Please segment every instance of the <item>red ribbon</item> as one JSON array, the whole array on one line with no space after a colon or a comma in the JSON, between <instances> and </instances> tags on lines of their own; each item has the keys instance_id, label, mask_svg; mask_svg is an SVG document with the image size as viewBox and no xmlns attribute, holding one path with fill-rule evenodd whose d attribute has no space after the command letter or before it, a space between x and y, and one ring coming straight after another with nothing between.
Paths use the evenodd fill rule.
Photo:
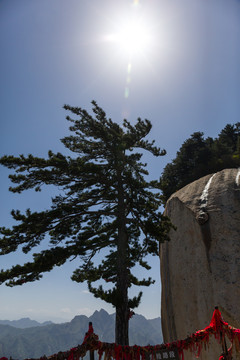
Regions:
<instances>
[{"instance_id":1,"label":"red ribbon","mask_svg":"<svg viewBox=\"0 0 240 360\"><path fill-rule=\"evenodd\" d=\"M216 308L213 313L213 315L210 323L209 326L212 327L215 332L218 333L222 330L223 321L220 311Z\"/></svg>"},{"instance_id":2,"label":"red ribbon","mask_svg":"<svg viewBox=\"0 0 240 360\"><path fill-rule=\"evenodd\" d=\"M93 327L91 321L89 324L89 328L87 333L85 335L83 342L83 344L86 343L87 339L91 336L90 335L94 333Z\"/></svg>"}]
</instances>

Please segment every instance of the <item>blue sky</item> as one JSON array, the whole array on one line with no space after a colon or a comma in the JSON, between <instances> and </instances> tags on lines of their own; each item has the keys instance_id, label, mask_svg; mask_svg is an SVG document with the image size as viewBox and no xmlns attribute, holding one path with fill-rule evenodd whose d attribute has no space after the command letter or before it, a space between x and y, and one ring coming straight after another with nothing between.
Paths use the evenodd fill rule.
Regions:
<instances>
[{"instance_id":1,"label":"blue sky","mask_svg":"<svg viewBox=\"0 0 240 360\"><path fill-rule=\"evenodd\" d=\"M153 127L151 137L156 139L158 145L167 150L167 156L149 161L149 170L153 178L158 178L167 162L174 158L181 144L195 131L202 131L207 136L215 137L226 124L239 122L240 109L240 1L236 0L120 0L0 0L0 60L1 70L0 93L1 116L0 127L0 154L32 154L45 157L49 149L61 152L65 151L59 139L68 134L68 126L62 106L66 103L91 109L90 103L94 98L113 120L119 122L125 117L133 123L138 116L151 120ZM103 308L112 313L112 308L88 293L85 284L80 285L71 281L70 276L77 264L71 263L45 275L41 281L13 288L2 285L0 289L0 319L16 319L27 316L41 321L49 319L57 321L69 320L78 314L90 315L97 309ZM39 195L32 192L20 195L9 193L8 171L1 167L0 206L0 226L11 226L10 209L48 209L53 188ZM158 259L153 259L153 269L150 275L157 280L155 285L145 289L142 302L137 311L150 319L160 315L160 268ZM131 55L122 40L117 37L128 23L133 23L137 18L142 23L141 36L147 35L145 46ZM1 268L26 261L20 252L0 258ZM128 30L129 38L133 30Z\"/></svg>"}]
</instances>

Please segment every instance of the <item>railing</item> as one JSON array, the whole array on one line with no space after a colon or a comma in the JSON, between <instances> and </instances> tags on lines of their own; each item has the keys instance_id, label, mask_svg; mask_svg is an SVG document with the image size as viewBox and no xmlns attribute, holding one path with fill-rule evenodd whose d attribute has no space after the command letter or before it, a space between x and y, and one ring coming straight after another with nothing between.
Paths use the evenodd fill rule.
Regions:
<instances>
[{"instance_id":1,"label":"railing","mask_svg":"<svg viewBox=\"0 0 240 360\"><path fill-rule=\"evenodd\" d=\"M100 342L97 335L94 332L91 321L90 323L88 331L85 335L83 343L77 347L70 350L70 352L56 354L47 358L50 360L76 360L85 356L89 351L89 356L90 360L94 360L94 352L97 351L100 360L104 352L104 359L108 360L112 359L121 360L148 360L152 359L157 360L179 360L178 351L176 344L161 345L151 346L136 346L138 345L130 346L126 346L118 345L114 343L108 343Z\"/></svg>"},{"instance_id":2,"label":"railing","mask_svg":"<svg viewBox=\"0 0 240 360\"><path fill-rule=\"evenodd\" d=\"M234 343L237 352L240 352L240 329L235 329L223 320L220 312L216 306L210 324L205 329L200 330L183 340L179 340L166 344L151 346L140 346L136 345L132 346L125 346L112 343L106 343L99 341L98 337L93 330L92 323L89 323L89 329L84 338L83 344L64 353L58 353L47 358L50 360L78 360L86 355L89 350L91 360L94 360L94 351L98 351L99 360L101 360L103 353L104 355L104 360L175 360L184 359L184 351L188 350L193 352L199 356L203 347L208 343L210 336L214 335L215 339L222 345L222 354L220 358L222 360L230 359L232 355L232 349ZM228 350L225 345L225 336L231 341L231 346ZM42 358L38 360L44 360Z\"/></svg>"}]
</instances>

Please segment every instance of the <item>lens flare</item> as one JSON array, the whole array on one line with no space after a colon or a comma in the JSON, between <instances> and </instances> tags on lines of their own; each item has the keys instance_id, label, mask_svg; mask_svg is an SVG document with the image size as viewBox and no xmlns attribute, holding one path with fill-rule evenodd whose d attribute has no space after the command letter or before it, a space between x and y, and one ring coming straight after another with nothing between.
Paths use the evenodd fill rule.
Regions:
<instances>
[{"instance_id":1,"label":"lens flare","mask_svg":"<svg viewBox=\"0 0 240 360\"><path fill-rule=\"evenodd\" d=\"M141 62L146 63L152 53L154 41L153 27L152 23L149 19L148 13L144 11L144 9L139 0L133 0L131 6L125 11L115 13L111 20L112 29L104 36L104 40L112 44L112 48L117 56L122 61L126 61L127 68L126 81L125 80L124 95L125 99L129 98L131 84L132 82L132 64L141 64Z\"/></svg>"}]
</instances>

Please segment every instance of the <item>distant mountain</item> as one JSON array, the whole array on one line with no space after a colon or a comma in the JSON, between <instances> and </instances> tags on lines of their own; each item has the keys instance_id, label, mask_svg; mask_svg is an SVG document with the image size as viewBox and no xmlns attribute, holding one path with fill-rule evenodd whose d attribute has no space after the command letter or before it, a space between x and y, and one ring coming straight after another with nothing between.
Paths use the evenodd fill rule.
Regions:
<instances>
[{"instance_id":1,"label":"distant mountain","mask_svg":"<svg viewBox=\"0 0 240 360\"><path fill-rule=\"evenodd\" d=\"M9 325L14 327L23 329L33 327L40 326L44 326L52 324L52 322L51 321L47 321L42 323L40 323L34 320L32 320L29 318L22 318L18 320L9 321L11 320L0 320L0 325Z\"/></svg>"},{"instance_id":2,"label":"distant mountain","mask_svg":"<svg viewBox=\"0 0 240 360\"><path fill-rule=\"evenodd\" d=\"M7 325L0 325L0 357L11 357L15 359L37 358L44 355L48 356L61 351L65 351L82 343L85 334L88 329L88 324L90 320L93 324L94 332L98 335L100 341L109 342L114 342L115 322L115 314L110 315L103 309L99 311L95 311L93 315L89 317L82 315L77 316L70 322L59 324L40 325L29 328L22 329ZM135 315L130 321L130 345L139 345L158 344L162 343L162 335L160 318L149 320L140 315Z\"/></svg>"}]
</instances>

